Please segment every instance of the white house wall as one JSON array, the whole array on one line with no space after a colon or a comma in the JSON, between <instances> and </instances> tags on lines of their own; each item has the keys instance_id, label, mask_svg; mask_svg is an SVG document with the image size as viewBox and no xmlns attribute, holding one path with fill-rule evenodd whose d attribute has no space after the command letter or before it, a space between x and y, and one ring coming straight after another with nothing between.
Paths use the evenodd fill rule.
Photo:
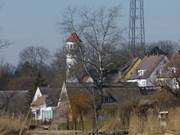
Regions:
<instances>
[{"instance_id":1,"label":"white house wall","mask_svg":"<svg viewBox=\"0 0 180 135\"><path fill-rule=\"evenodd\" d=\"M53 108L51 107L47 107L45 108L41 108L41 117L40 115L41 120L45 121L46 119L48 121L52 119L53 117Z\"/></svg>"},{"instance_id":2,"label":"white house wall","mask_svg":"<svg viewBox=\"0 0 180 135\"><path fill-rule=\"evenodd\" d=\"M43 103L45 104L35 107L31 107L31 111L34 115L35 116L35 120L38 120L42 121L47 120L51 120L53 117L53 107L47 107L46 103ZM37 89L33 98L33 102L37 100L39 96L40 98L42 95L41 90L40 92L40 88L37 88ZM39 116L37 113L38 109L39 111Z\"/></svg>"}]
</instances>

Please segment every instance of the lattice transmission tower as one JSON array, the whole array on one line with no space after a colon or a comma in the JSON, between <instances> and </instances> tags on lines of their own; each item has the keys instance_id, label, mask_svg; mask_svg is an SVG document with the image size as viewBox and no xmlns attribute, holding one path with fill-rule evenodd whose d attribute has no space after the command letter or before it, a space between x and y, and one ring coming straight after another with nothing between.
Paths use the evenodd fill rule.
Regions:
<instances>
[{"instance_id":1,"label":"lattice transmission tower","mask_svg":"<svg viewBox=\"0 0 180 135\"><path fill-rule=\"evenodd\" d=\"M130 11L129 15L130 13L129 20L129 43L133 56L136 56L137 55L135 49L137 45L141 45L143 47L145 44L145 34L144 17L144 0L130 0L130 6L129 13Z\"/></svg>"}]
</instances>

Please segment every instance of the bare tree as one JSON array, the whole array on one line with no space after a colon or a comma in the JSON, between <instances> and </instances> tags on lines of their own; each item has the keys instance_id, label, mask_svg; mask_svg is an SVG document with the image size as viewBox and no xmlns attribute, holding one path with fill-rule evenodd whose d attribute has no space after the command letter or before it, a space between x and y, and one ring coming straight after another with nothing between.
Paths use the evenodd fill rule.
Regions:
<instances>
[{"instance_id":1,"label":"bare tree","mask_svg":"<svg viewBox=\"0 0 180 135\"><path fill-rule=\"evenodd\" d=\"M168 66L169 74L169 79L167 85L165 86L167 90L168 90L173 94L179 97L180 95L180 52L177 53L173 56L172 57L170 60L170 62Z\"/></svg>"},{"instance_id":2,"label":"bare tree","mask_svg":"<svg viewBox=\"0 0 180 135\"><path fill-rule=\"evenodd\" d=\"M30 93L29 94L31 97L32 99L33 93L34 95L35 89L39 86L47 86L50 78L50 73L48 64L50 56L50 52L46 48L38 46L30 46L21 51L19 57L20 55L20 59L19 64L16 70L15 75L16 79L11 83L18 84L16 87L31 89Z\"/></svg>"},{"instance_id":3,"label":"bare tree","mask_svg":"<svg viewBox=\"0 0 180 135\"><path fill-rule=\"evenodd\" d=\"M50 56L49 50L48 50L45 48L37 46L38 47L31 46L26 48L20 53L20 63L24 63L27 62L31 64L31 65L38 66L42 65L47 64L48 60Z\"/></svg>"},{"instance_id":4,"label":"bare tree","mask_svg":"<svg viewBox=\"0 0 180 135\"><path fill-rule=\"evenodd\" d=\"M52 61L51 65L52 77L50 85L52 85L54 87L62 87L62 85L65 79L66 75L66 62L65 58L66 58L64 51L61 47L60 49L57 50L54 55Z\"/></svg>"},{"instance_id":5,"label":"bare tree","mask_svg":"<svg viewBox=\"0 0 180 135\"><path fill-rule=\"evenodd\" d=\"M179 46L178 43L168 40L162 40L164 41L152 42L147 45L147 46L146 50L149 51L147 50L151 50L155 47L157 47L162 50L165 54L169 55L169 56L173 54L178 47Z\"/></svg>"},{"instance_id":6,"label":"bare tree","mask_svg":"<svg viewBox=\"0 0 180 135\"><path fill-rule=\"evenodd\" d=\"M2 40L1 38L0 43L0 49L4 49L2 48L9 46L11 43L7 40Z\"/></svg>"},{"instance_id":7,"label":"bare tree","mask_svg":"<svg viewBox=\"0 0 180 135\"><path fill-rule=\"evenodd\" d=\"M14 72L15 70L14 71L15 67L13 65L6 63L1 63L0 66L0 88L1 90L8 89L8 85L10 81L13 77Z\"/></svg>"},{"instance_id":8,"label":"bare tree","mask_svg":"<svg viewBox=\"0 0 180 135\"><path fill-rule=\"evenodd\" d=\"M7 112L9 108L9 104L11 100L11 99L15 94L15 92L7 93L5 91L1 91L0 94L1 99L0 110L2 110L6 112Z\"/></svg>"},{"instance_id":9,"label":"bare tree","mask_svg":"<svg viewBox=\"0 0 180 135\"><path fill-rule=\"evenodd\" d=\"M105 76L110 70L113 64L112 62L122 61L116 57L114 57L117 52L118 49L122 47L122 43L123 39L122 35L123 29L120 28L119 23L119 7L114 7L109 9L102 8L95 11L87 10L77 10L70 8L67 9L67 11L64 16L64 19L60 24L63 29L65 33L70 33L74 32L78 34L83 42L79 44L78 53L77 51L76 58L75 58L79 66L81 65L83 70L92 78L95 88L96 92L92 92L95 93L97 94L93 96L100 96L101 100L99 106L96 101L96 107L95 109L101 108L103 92L103 88ZM115 60L112 59L117 59Z\"/></svg>"},{"instance_id":10,"label":"bare tree","mask_svg":"<svg viewBox=\"0 0 180 135\"><path fill-rule=\"evenodd\" d=\"M75 32L79 34L84 44L79 46L79 54L77 58L76 58L78 62L81 62L88 75L91 76L91 77L100 90L101 92L101 88L104 80L104 74L109 71L110 67L113 63L109 62L111 61L113 57L113 53L115 53L118 47L120 47L122 40L122 29L120 29L118 20L119 14L119 7L114 7L112 8L107 10L103 8L100 9L95 11L85 10L81 10L76 14L75 10L69 9L67 10L67 14L65 14L65 18L61 25L67 33L68 32ZM96 76L92 75L88 70L89 67L91 67L95 70L96 74ZM74 17L75 15L79 15L77 23Z\"/></svg>"},{"instance_id":11,"label":"bare tree","mask_svg":"<svg viewBox=\"0 0 180 135\"><path fill-rule=\"evenodd\" d=\"M164 105L171 107L175 106L179 106L180 96L180 60L180 53L176 53L175 55L171 57L170 62L167 66L165 70L166 70L166 74L167 78L163 81L158 81L158 87L159 85L161 90L157 91L157 93L155 95L158 100L159 104L162 105L166 104Z\"/></svg>"}]
</instances>

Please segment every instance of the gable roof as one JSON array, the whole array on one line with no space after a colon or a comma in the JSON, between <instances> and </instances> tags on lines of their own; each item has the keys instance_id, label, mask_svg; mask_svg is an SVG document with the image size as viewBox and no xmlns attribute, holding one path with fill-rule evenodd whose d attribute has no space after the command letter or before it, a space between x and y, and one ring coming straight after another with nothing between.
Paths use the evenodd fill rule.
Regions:
<instances>
[{"instance_id":1,"label":"gable roof","mask_svg":"<svg viewBox=\"0 0 180 135\"><path fill-rule=\"evenodd\" d=\"M108 94L110 95L117 101L118 105L123 106L127 104L129 102L134 102L138 101L141 95L139 87L138 88L137 83L133 83L123 82L123 83L105 84L103 86L103 92L106 96ZM68 94L69 97L80 94L81 93L87 94L91 97L92 97L92 93L91 92L92 88L94 88L94 84L92 83L67 83L66 86Z\"/></svg>"},{"instance_id":2,"label":"gable roof","mask_svg":"<svg viewBox=\"0 0 180 135\"><path fill-rule=\"evenodd\" d=\"M105 85L103 91L104 91L109 94L117 101L119 106L125 106L132 103L137 103L139 100L141 95L140 90L140 89L137 85L137 83L119 83L117 84L111 84Z\"/></svg>"},{"instance_id":3,"label":"gable roof","mask_svg":"<svg viewBox=\"0 0 180 135\"><path fill-rule=\"evenodd\" d=\"M130 79L139 79L137 78L145 79L149 77L153 72L155 69L160 63L160 62L166 58L168 58L164 55L146 55L143 59L139 67L135 73L134 73ZM140 77L139 78L138 73L137 71L139 70L145 70L145 71L144 75Z\"/></svg>"},{"instance_id":4,"label":"gable roof","mask_svg":"<svg viewBox=\"0 0 180 135\"><path fill-rule=\"evenodd\" d=\"M27 110L29 106L29 102L28 104L29 99L28 90L8 90L6 91L0 91L0 112L18 113L22 113L26 111L27 111Z\"/></svg>"},{"instance_id":5,"label":"gable roof","mask_svg":"<svg viewBox=\"0 0 180 135\"><path fill-rule=\"evenodd\" d=\"M66 41L68 42L72 42L76 43L77 42L81 42L81 40L78 35L74 32L70 34Z\"/></svg>"},{"instance_id":6,"label":"gable roof","mask_svg":"<svg viewBox=\"0 0 180 135\"><path fill-rule=\"evenodd\" d=\"M55 88L45 87L41 87L39 88L42 94L42 97L43 95L45 99L44 99L47 106L57 106L57 105L59 98L61 89L59 88ZM43 103L42 101L41 103Z\"/></svg>"}]
</instances>

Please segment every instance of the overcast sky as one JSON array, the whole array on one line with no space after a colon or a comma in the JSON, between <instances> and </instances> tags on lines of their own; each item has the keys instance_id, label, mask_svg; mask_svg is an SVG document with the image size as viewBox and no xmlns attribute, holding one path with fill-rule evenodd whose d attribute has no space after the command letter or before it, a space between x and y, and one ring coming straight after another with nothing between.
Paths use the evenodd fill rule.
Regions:
<instances>
[{"instance_id":1,"label":"overcast sky","mask_svg":"<svg viewBox=\"0 0 180 135\"><path fill-rule=\"evenodd\" d=\"M75 7L89 7L93 9L96 9L100 7L110 7L118 5L121 5L121 11L122 17L121 19L122 27L128 27L128 21L129 13L128 15L129 7L129 0L0 0L2 7L0 10L0 38L4 38L9 40L14 43L7 48L3 50L1 50L0 55L4 60L16 65L18 61L18 53L23 49L28 46L36 45L43 46L49 49L52 53L56 51L62 44L63 39L58 30L56 23L62 21L62 15L66 7L70 6ZM146 38L147 41L170 40L180 42L180 0L144 0L145 4L145 16Z\"/></svg>"}]
</instances>

